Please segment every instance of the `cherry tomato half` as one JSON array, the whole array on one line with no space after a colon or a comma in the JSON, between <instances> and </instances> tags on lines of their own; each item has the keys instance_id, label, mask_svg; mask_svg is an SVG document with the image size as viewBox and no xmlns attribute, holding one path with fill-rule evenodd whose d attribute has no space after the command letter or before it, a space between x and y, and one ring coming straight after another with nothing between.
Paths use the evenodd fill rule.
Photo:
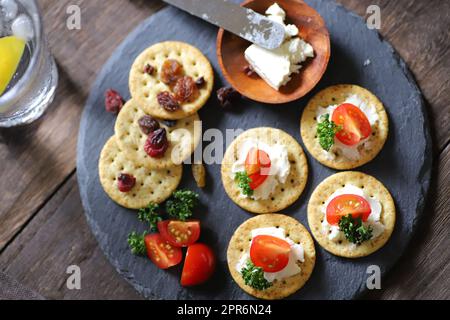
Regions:
<instances>
[{"instance_id":1,"label":"cherry tomato half","mask_svg":"<svg viewBox=\"0 0 450 320\"><path fill-rule=\"evenodd\" d=\"M343 216L351 214L353 218L361 218L363 222L367 220L371 212L371 208L369 203L362 197L357 195L351 194L345 194L336 197L330 201L328 205L326 210L327 220L329 224L333 225L337 225Z\"/></svg>"},{"instance_id":2,"label":"cherry tomato half","mask_svg":"<svg viewBox=\"0 0 450 320\"><path fill-rule=\"evenodd\" d=\"M333 113L332 117L332 121L336 123L337 125L342 127L342 130L336 133L336 138L344 144L351 146L356 144L370 136L372 130L368 119L362 110L352 104L345 103L337 107Z\"/></svg>"},{"instance_id":3,"label":"cherry tomato half","mask_svg":"<svg viewBox=\"0 0 450 320\"><path fill-rule=\"evenodd\" d=\"M251 148L246 158L245 163L245 169L248 175L250 176L254 174L259 173L262 171L261 174L266 175L269 173L269 169L271 165L271 161L269 155L264 151L260 150L256 148Z\"/></svg>"},{"instance_id":4,"label":"cherry tomato half","mask_svg":"<svg viewBox=\"0 0 450 320\"><path fill-rule=\"evenodd\" d=\"M184 265L182 273L181 282L181 286L192 286L204 283L206 281L210 278L214 271L215 270L216 260L215 256L211 248L204 244L200 243L196 243L188 247Z\"/></svg>"},{"instance_id":5,"label":"cherry tomato half","mask_svg":"<svg viewBox=\"0 0 450 320\"><path fill-rule=\"evenodd\" d=\"M285 268L289 261L290 246L289 243L282 239L273 236L267 235L260 235L253 238L250 250L250 257L255 266L260 267L266 272L276 272L280 271Z\"/></svg>"},{"instance_id":6,"label":"cherry tomato half","mask_svg":"<svg viewBox=\"0 0 450 320\"><path fill-rule=\"evenodd\" d=\"M175 247L170 244L159 234L149 234L144 237L144 240L147 251L147 254L150 260L158 267L162 269L166 269L179 264L182 259L182 252L180 248Z\"/></svg>"},{"instance_id":7,"label":"cherry tomato half","mask_svg":"<svg viewBox=\"0 0 450 320\"><path fill-rule=\"evenodd\" d=\"M197 220L188 221L168 220L158 222L157 226L160 233L163 238L170 244L176 247L185 247L190 245L194 243L199 239L200 235L200 222Z\"/></svg>"},{"instance_id":8,"label":"cherry tomato half","mask_svg":"<svg viewBox=\"0 0 450 320\"><path fill-rule=\"evenodd\" d=\"M256 173L251 175L248 177L252 180L251 181L249 185L252 190L254 190L260 186L266 180L268 176L266 175L261 175L260 173Z\"/></svg>"}]
</instances>

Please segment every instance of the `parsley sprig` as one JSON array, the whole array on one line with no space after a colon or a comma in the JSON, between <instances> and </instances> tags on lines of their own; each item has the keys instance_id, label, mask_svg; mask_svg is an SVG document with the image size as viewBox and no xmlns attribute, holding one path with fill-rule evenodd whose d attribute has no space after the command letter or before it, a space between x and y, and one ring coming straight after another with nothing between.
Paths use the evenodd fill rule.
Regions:
<instances>
[{"instance_id":1,"label":"parsley sprig","mask_svg":"<svg viewBox=\"0 0 450 320\"><path fill-rule=\"evenodd\" d=\"M143 208L138 211L138 218L141 222L148 223L152 232L156 232L157 230L157 223L162 220L157 211L159 209L159 205L158 204L150 203L147 207Z\"/></svg>"},{"instance_id":2,"label":"parsley sprig","mask_svg":"<svg viewBox=\"0 0 450 320\"><path fill-rule=\"evenodd\" d=\"M191 217L193 213L193 209L197 206L198 202L199 195L192 191L183 189L185 190L178 190L173 193L171 198L166 203L166 211L170 216L180 220L184 221Z\"/></svg>"},{"instance_id":3,"label":"parsley sprig","mask_svg":"<svg viewBox=\"0 0 450 320\"><path fill-rule=\"evenodd\" d=\"M136 255L144 255L146 251L145 242L144 243L144 238L147 234L147 232L142 233L144 234L139 234L135 232L131 232L128 237L128 244L130 248L132 253Z\"/></svg>"},{"instance_id":4,"label":"parsley sprig","mask_svg":"<svg viewBox=\"0 0 450 320\"><path fill-rule=\"evenodd\" d=\"M267 289L272 286L272 283L268 281L264 278L264 272L262 268L258 267L256 267L250 260L246 262L246 266L242 268L241 273L244 281L246 285L258 290L263 290Z\"/></svg>"},{"instance_id":5,"label":"parsley sprig","mask_svg":"<svg viewBox=\"0 0 450 320\"><path fill-rule=\"evenodd\" d=\"M244 195L248 197L252 196L254 191L250 188L250 184L252 181L251 179L245 171L241 172L237 172L235 175L235 181L237 182L238 186L241 190Z\"/></svg>"},{"instance_id":6,"label":"parsley sprig","mask_svg":"<svg viewBox=\"0 0 450 320\"><path fill-rule=\"evenodd\" d=\"M344 234L347 240L355 244L360 244L363 242L371 239L373 230L370 226L367 227L362 224L362 218L353 218L351 214L347 216L342 217L339 223L339 228Z\"/></svg>"},{"instance_id":7,"label":"parsley sprig","mask_svg":"<svg viewBox=\"0 0 450 320\"><path fill-rule=\"evenodd\" d=\"M325 150L328 151L330 150L334 143L334 138L337 132L341 131L343 126L339 126L329 119L330 115L326 114L321 116L320 121L317 127L317 134L319 141L320 146Z\"/></svg>"}]
</instances>

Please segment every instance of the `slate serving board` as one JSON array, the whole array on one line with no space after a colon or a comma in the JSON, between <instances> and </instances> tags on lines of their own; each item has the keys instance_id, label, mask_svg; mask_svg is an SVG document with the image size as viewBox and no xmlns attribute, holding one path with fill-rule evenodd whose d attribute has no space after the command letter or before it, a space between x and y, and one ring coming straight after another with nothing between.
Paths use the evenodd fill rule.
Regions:
<instances>
[{"instance_id":1,"label":"slate serving board","mask_svg":"<svg viewBox=\"0 0 450 320\"><path fill-rule=\"evenodd\" d=\"M247 129L262 126L281 128L300 141L299 120L303 108L314 93L330 85L342 83L358 84L370 90L384 102L390 119L390 133L385 147L376 159L358 170L373 175L383 182L392 193L398 210L396 228L388 244L378 252L366 258L352 260L335 257L316 245L317 255L316 267L308 284L289 299L351 299L357 297L366 290L366 270L369 265L378 265L383 275L391 268L403 253L411 238L424 208L424 202L428 191L431 172L431 143L426 114L421 94L406 66L388 43L382 40L377 32L369 30L362 19L330 0L307 0L325 19L330 32L332 49L330 64L324 78L310 95L290 104L273 106L245 100L232 112L222 112L214 95L200 113L205 131L214 127L223 132L228 128ZM98 178L98 158L103 145L113 133L115 117L104 111L103 93L109 88L116 88L129 99L128 80L129 69L136 56L151 44L166 40L181 40L195 45L208 56L216 72L216 89L224 84L216 57L215 43L217 28L168 6L139 25L114 52L99 74L86 104L80 126L77 159L77 171L81 197L88 222L103 251L120 274L147 298L168 299L252 299L231 280L226 263L226 248L234 230L252 215L238 208L226 195L221 183L219 165L208 166L207 189L198 191L191 177L190 167L186 166L181 186L193 189L200 193L202 204L196 215L202 222L202 241L211 244L217 254L219 263L213 279L201 287L186 289L179 285L181 266L165 271L158 270L148 259L133 256L127 246L127 235L131 230L144 231L146 227L138 221L135 212L120 207L112 202L103 191ZM321 165L308 154L310 173L307 187L300 199L283 213L293 216L307 226L306 207L312 191L322 180L336 172Z\"/></svg>"}]
</instances>

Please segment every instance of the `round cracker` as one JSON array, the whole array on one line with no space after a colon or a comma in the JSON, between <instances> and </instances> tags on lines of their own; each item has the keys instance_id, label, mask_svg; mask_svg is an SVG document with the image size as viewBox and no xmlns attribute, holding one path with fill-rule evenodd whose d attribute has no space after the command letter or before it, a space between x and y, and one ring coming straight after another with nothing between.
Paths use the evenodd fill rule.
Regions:
<instances>
[{"instance_id":1,"label":"round cracker","mask_svg":"<svg viewBox=\"0 0 450 320\"><path fill-rule=\"evenodd\" d=\"M368 90L356 85L336 85L327 88L316 94L309 102L303 112L300 125L302 139L307 149L316 160L328 167L340 170L346 170L355 168L363 165L369 162L376 157L383 147L388 136L389 128L388 116L381 101ZM330 159L328 155L319 144L319 140L316 136L317 128L316 112L319 107L327 107L331 105L338 105L344 102L349 95L357 94L362 99L370 102L375 108L378 115L378 120L372 127L372 134L369 138L370 148L362 148L360 151L360 158L356 160L349 159L338 153L334 159Z\"/></svg>"},{"instance_id":2,"label":"round cracker","mask_svg":"<svg viewBox=\"0 0 450 320\"><path fill-rule=\"evenodd\" d=\"M391 195L384 185L372 176L360 172L351 171L338 173L329 177L319 184L313 193L308 204L308 221L311 232L318 243L326 250L335 255L343 257L352 258L364 257L371 254L384 246L389 239L394 229L396 217L396 211L394 201ZM322 222L324 218L324 214L321 209L328 198L338 189L341 188L347 184L351 184L359 188L363 189L368 196L376 198L381 203L382 209L380 221L385 227L384 232L376 238L366 241L359 245L356 245L344 239L341 243L336 243L328 239L327 234L322 233Z\"/></svg>"},{"instance_id":3,"label":"round cracker","mask_svg":"<svg viewBox=\"0 0 450 320\"><path fill-rule=\"evenodd\" d=\"M227 259L229 270L235 282L247 293L258 298L270 300L284 298L294 293L304 286L312 274L315 265L316 255L313 239L305 227L294 218L280 214L266 214L254 217L244 222L235 232L230 241L227 251ZM246 285L242 277L241 273L235 269L243 253L249 251L251 242L251 230L265 227L279 227L283 228L290 239L303 245L305 261L299 264L301 271L299 274L292 276L281 281L274 281L271 287L265 290L258 290Z\"/></svg>"},{"instance_id":4,"label":"round cracker","mask_svg":"<svg viewBox=\"0 0 450 320\"><path fill-rule=\"evenodd\" d=\"M225 154L221 168L222 180L225 190L232 201L245 210L255 213L264 213L277 212L288 207L298 199L305 188L308 176L308 167L306 158L301 147L295 139L284 131L277 129L265 127L249 129L237 137L228 148ZM291 165L289 175L284 184L278 184L270 199L265 200L255 200L241 196L241 191L232 177L231 169L234 162L236 161L240 144L249 138L261 141L269 145L282 144L286 146L288 153L288 157Z\"/></svg>"},{"instance_id":5,"label":"round cracker","mask_svg":"<svg viewBox=\"0 0 450 320\"><path fill-rule=\"evenodd\" d=\"M148 136L141 131L138 121L146 114L141 108L137 101L133 99L125 104L118 115L115 126L115 133L119 147L124 151L128 158L137 164L153 169L169 168L175 165L179 165L190 156L198 145L201 138L201 123L198 114L193 115L177 121L175 126L169 127L159 120L160 126L166 130L168 136L169 146L167 150L162 158L152 158L145 152L144 147Z\"/></svg>"},{"instance_id":6,"label":"round cracker","mask_svg":"<svg viewBox=\"0 0 450 320\"><path fill-rule=\"evenodd\" d=\"M99 164L99 174L102 187L112 200L124 207L131 209L139 209L145 207L150 203L160 203L169 198L176 189L182 177L182 166L177 166L167 169L153 170L137 165L126 157L124 151L118 145L114 135L106 143L100 155ZM130 192L124 193L119 191L117 183L117 178L122 173L127 173L133 175L136 179L136 184Z\"/></svg>"},{"instance_id":7,"label":"round cracker","mask_svg":"<svg viewBox=\"0 0 450 320\"><path fill-rule=\"evenodd\" d=\"M134 62L130 71L129 84L131 95L141 106L146 113L158 118L175 120L185 118L196 113L205 104L209 98L213 89L214 77L213 70L209 61L198 49L186 43L173 41L168 41L155 44L140 54ZM157 94L164 91L171 91L169 87L161 81L160 75L162 64L168 59L172 59L176 60L183 65L185 75L189 76L196 80L202 76L205 80L205 84L199 89L200 95L196 100L190 103L183 103L180 109L174 112L167 111L157 102ZM146 64L153 66L156 70L154 74L150 75L144 72Z\"/></svg>"}]
</instances>

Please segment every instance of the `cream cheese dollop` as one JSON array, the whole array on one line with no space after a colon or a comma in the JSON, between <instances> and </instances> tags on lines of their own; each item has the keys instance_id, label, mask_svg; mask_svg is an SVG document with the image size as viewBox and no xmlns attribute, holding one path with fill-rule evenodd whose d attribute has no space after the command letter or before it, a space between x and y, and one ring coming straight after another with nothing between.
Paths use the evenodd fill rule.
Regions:
<instances>
[{"instance_id":1,"label":"cream cheese dollop","mask_svg":"<svg viewBox=\"0 0 450 320\"><path fill-rule=\"evenodd\" d=\"M284 240L291 245L291 249L288 263L285 268L278 272L264 272L264 277L267 281L272 282L276 280L282 280L290 277L300 273L301 269L298 264L299 262L304 263L304 250L302 245L296 243L289 238L285 236L285 231L283 228L269 227L264 228L260 228L251 230L252 240L259 235L268 235L276 237ZM241 257L236 265L236 269L239 273L246 266L246 262L250 260L250 256L249 252L245 252Z\"/></svg>"},{"instance_id":2,"label":"cream cheese dollop","mask_svg":"<svg viewBox=\"0 0 450 320\"><path fill-rule=\"evenodd\" d=\"M278 184L283 184L285 183L290 171L290 161L289 163L287 148L283 145L279 144L270 146L267 144L254 139L247 139L242 143L237 151L238 153L238 160L233 165L231 171L233 181L236 173L245 171L245 161L251 148L256 148L265 152L269 155L271 162L271 166L267 178L259 187L255 189L251 197L255 200L268 200L275 190ZM247 196L241 194L242 198Z\"/></svg>"},{"instance_id":3,"label":"cream cheese dollop","mask_svg":"<svg viewBox=\"0 0 450 320\"><path fill-rule=\"evenodd\" d=\"M360 157L360 152L361 148L370 149L371 147L370 137L369 137L352 146L345 145L336 138L334 140L334 144L329 151L323 150L329 160L334 160L335 156L335 152L341 152L343 156L350 160L358 160ZM359 96L354 94L347 97L347 99L342 103L349 103L354 105L359 108L366 116L369 122L372 127L376 124L379 119L376 109L370 102ZM324 115L329 114L331 120L334 111L339 105L331 105L327 107L318 107L316 114L316 118L318 123L322 121L321 118Z\"/></svg>"},{"instance_id":4,"label":"cream cheese dollop","mask_svg":"<svg viewBox=\"0 0 450 320\"><path fill-rule=\"evenodd\" d=\"M377 199L367 196L364 190L351 184L348 184L343 187L335 191L325 202L321 209L324 216L322 224L322 233L327 234L328 239L334 242L337 242L345 240L345 236L343 232L339 230L339 226L335 225L330 225L327 220L326 215L326 209L328 205L332 200L338 196L345 194L352 194L360 196L364 198L369 204L371 208L371 213L369 216L367 221L362 223L363 225L372 227L372 239L373 239L379 236L383 233L385 229L384 225L380 222L382 207L381 203Z\"/></svg>"}]
</instances>

